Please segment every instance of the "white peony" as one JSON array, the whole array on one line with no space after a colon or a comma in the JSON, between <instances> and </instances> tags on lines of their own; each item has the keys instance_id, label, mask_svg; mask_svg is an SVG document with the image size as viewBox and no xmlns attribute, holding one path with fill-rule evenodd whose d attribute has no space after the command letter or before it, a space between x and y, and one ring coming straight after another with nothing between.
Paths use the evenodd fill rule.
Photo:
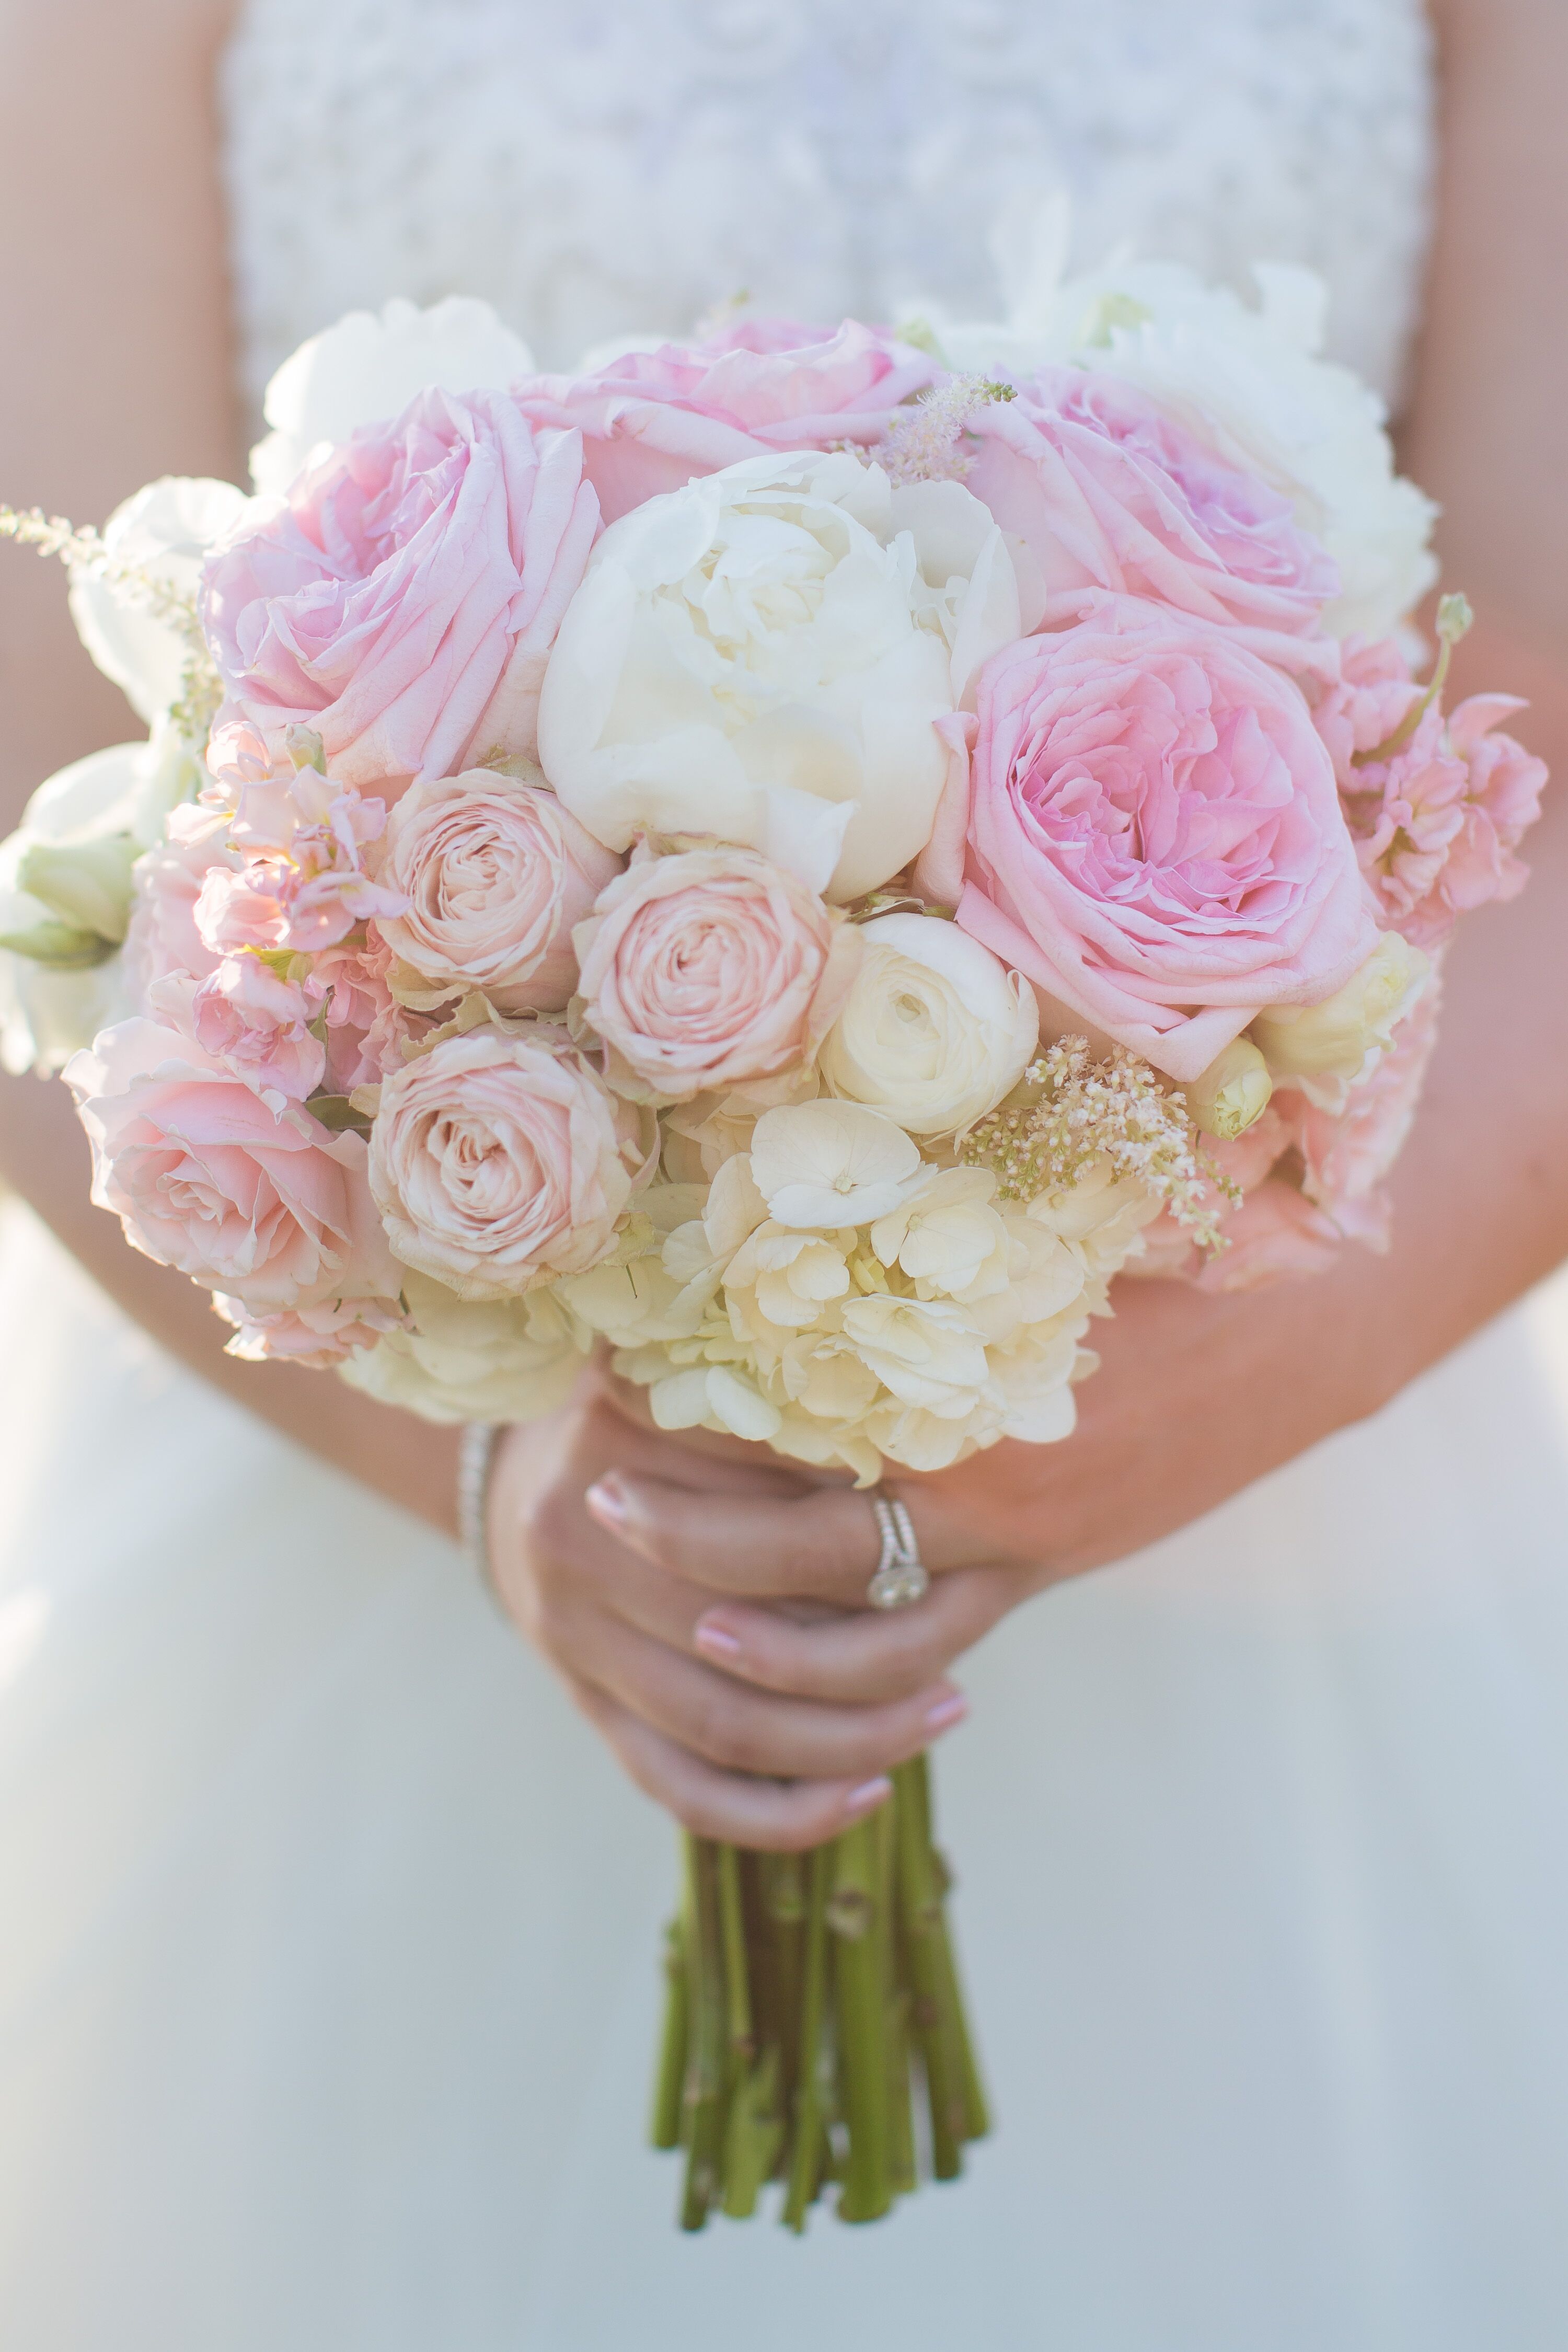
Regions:
<instances>
[{"instance_id":1,"label":"white peony","mask_svg":"<svg viewBox=\"0 0 1568 2352\"><path fill-rule=\"evenodd\" d=\"M151 483L116 509L102 530L103 544L115 563L148 572L194 603L205 556L239 524L252 505L240 489L223 480L170 477ZM69 597L71 614L82 643L99 668L123 690L139 717L151 726L179 697L188 645L177 630L143 609L131 592L79 569L73 573Z\"/></svg>"},{"instance_id":2,"label":"white peony","mask_svg":"<svg viewBox=\"0 0 1568 2352\"><path fill-rule=\"evenodd\" d=\"M953 752L936 726L962 704L985 658L1021 632L1017 580L1003 536L984 507L954 482L921 483L894 490L882 469L847 454L803 454L750 459L646 503L606 530L564 619L547 671L539 716L540 761L565 806L606 846L625 850L639 832L707 835L757 849L839 902L857 898L906 866L928 842Z\"/></svg>"},{"instance_id":3,"label":"white peony","mask_svg":"<svg viewBox=\"0 0 1568 2352\"><path fill-rule=\"evenodd\" d=\"M1014 277L1009 325L943 328L943 349L955 366L1024 373L1039 365L1067 362L1119 376L1139 386L1222 457L1260 477L1291 499L1300 524L1320 540L1341 567L1342 592L1325 614L1331 634L1382 638L1408 615L1437 575L1429 543L1436 509L1414 483L1396 477L1384 403L1357 375L1321 357L1327 289L1312 271L1279 263L1256 267L1261 306L1248 306L1228 287L1209 285L1184 265L1118 257L1078 278L1058 281L1061 240L1046 235Z\"/></svg>"},{"instance_id":4,"label":"white peony","mask_svg":"<svg viewBox=\"0 0 1568 2352\"><path fill-rule=\"evenodd\" d=\"M271 432L250 452L251 475L258 495L282 497L321 446L343 441L359 426L396 417L423 389L437 388L458 394L484 389L502 390L534 368L531 352L482 300L455 296L423 310L404 298L388 301L378 313L357 310L302 344L274 374L264 396L263 414Z\"/></svg>"},{"instance_id":5,"label":"white peony","mask_svg":"<svg viewBox=\"0 0 1568 2352\"><path fill-rule=\"evenodd\" d=\"M339 1368L339 1377L380 1401L440 1422L531 1420L566 1402L584 1361L590 1338L549 1291L493 1302L465 1301L436 1281L410 1270L405 1276L404 1297L414 1328L386 1335L372 1349L357 1351Z\"/></svg>"},{"instance_id":6,"label":"white peony","mask_svg":"<svg viewBox=\"0 0 1568 2352\"><path fill-rule=\"evenodd\" d=\"M1350 1088L1367 1078L1393 1043L1394 1027L1413 1007L1430 980L1432 965L1426 955L1392 931L1382 934L1371 957L1334 995L1313 1007L1279 1006L1258 1017L1250 1031L1273 1078L1282 1086L1298 1088L1326 1111L1343 1109Z\"/></svg>"},{"instance_id":7,"label":"white peony","mask_svg":"<svg viewBox=\"0 0 1568 2352\"><path fill-rule=\"evenodd\" d=\"M865 953L845 1008L820 1051L819 1066L829 1092L887 1111L917 1136L962 1129L994 1108L1016 1084L1036 1054L1039 1014L1032 990L984 945L942 919L902 913L879 917L859 928Z\"/></svg>"}]
</instances>

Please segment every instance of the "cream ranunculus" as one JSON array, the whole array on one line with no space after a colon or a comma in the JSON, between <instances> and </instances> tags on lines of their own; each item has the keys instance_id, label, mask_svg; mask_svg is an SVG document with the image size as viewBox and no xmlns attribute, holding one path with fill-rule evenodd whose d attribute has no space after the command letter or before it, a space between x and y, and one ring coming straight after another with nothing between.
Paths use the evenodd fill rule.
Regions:
<instances>
[{"instance_id":1,"label":"cream ranunculus","mask_svg":"<svg viewBox=\"0 0 1568 2352\"><path fill-rule=\"evenodd\" d=\"M1366 1076L1394 1041L1393 1031L1419 998L1431 974L1430 960L1394 931L1383 933L1371 957L1334 995L1312 1007L1274 1007L1252 1024L1252 1035L1278 1084L1299 1088L1321 1108L1342 1108L1349 1088Z\"/></svg>"},{"instance_id":2,"label":"cream ranunculus","mask_svg":"<svg viewBox=\"0 0 1568 2352\"><path fill-rule=\"evenodd\" d=\"M645 503L605 531L564 619L547 669L540 712L540 761L565 804L607 846L625 850L639 832L707 835L759 850L841 903L888 879L926 845L954 753L936 726L962 703L984 659L1020 633L1019 593L1011 556L988 512L955 482L919 483L895 490L881 469L846 454L805 454L748 460Z\"/></svg>"},{"instance_id":3,"label":"cream ranunculus","mask_svg":"<svg viewBox=\"0 0 1568 2352\"><path fill-rule=\"evenodd\" d=\"M353 1355L339 1367L340 1378L380 1401L439 1423L524 1421L538 1417L565 1402L582 1368L591 1340L550 1290L534 1292L526 1298L464 1300L439 1283L410 1270L403 1286L410 1326Z\"/></svg>"},{"instance_id":4,"label":"cream ranunculus","mask_svg":"<svg viewBox=\"0 0 1568 2352\"><path fill-rule=\"evenodd\" d=\"M1032 990L983 944L940 918L903 913L880 917L859 927L865 952L846 1006L822 1049L819 1065L830 1092L886 1111L914 1134L931 1135L963 1129L994 1108L1016 1084L1035 1055L1038 1034L1038 1009Z\"/></svg>"},{"instance_id":5,"label":"cream ranunculus","mask_svg":"<svg viewBox=\"0 0 1568 2352\"><path fill-rule=\"evenodd\" d=\"M433 387L457 394L484 389L502 391L534 368L529 347L500 322L490 305L456 295L423 310L402 297L387 302L378 313L353 311L300 347L275 373L266 390L262 413L271 431L251 453L251 476L259 495L282 497L322 443L341 443L360 426L395 417L421 392Z\"/></svg>"},{"instance_id":6,"label":"cream ranunculus","mask_svg":"<svg viewBox=\"0 0 1568 2352\"><path fill-rule=\"evenodd\" d=\"M1274 1086L1264 1055L1247 1036L1240 1036L1231 1041L1200 1077L1183 1087L1184 1097L1195 1123L1202 1131L1222 1140L1233 1140L1251 1128L1269 1106Z\"/></svg>"}]
</instances>

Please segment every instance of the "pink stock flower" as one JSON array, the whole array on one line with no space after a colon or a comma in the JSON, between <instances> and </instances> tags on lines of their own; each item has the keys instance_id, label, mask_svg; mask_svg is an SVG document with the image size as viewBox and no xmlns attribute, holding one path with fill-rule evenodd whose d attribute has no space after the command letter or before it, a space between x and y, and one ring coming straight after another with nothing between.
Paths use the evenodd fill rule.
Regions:
<instances>
[{"instance_id":1,"label":"pink stock flower","mask_svg":"<svg viewBox=\"0 0 1568 2352\"><path fill-rule=\"evenodd\" d=\"M1299 1092L1284 1091L1275 1097L1303 1164L1302 1189L1342 1236L1382 1253L1389 1246L1392 1206L1383 1187L1407 1139L1436 1040L1441 992L1439 965L1395 1033L1393 1047L1382 1055L1368 1080L1352 1089L1343 1110L1335 1114L1318 1108Z\"/></svg>"},{"instance_id":2,"label":"pink stock flower","mask_svg":"<svg viewBox=\"0 0 1568 2352\"><path fill-rule=\"evenodd\" d=\"M385 1082L371 1139L369 1181L395 1257L467 1298L491 1299L520 1295L561 1275L584 1271L607 1253L634 1192L653 1171L637 1114L615 1097L563 1032L535 1026L515 1036L490 1027L442 1040Z\"/></svg>"},{"instance_id":3,"label":"pink stock flower","mask_svg":"<svg viewBox=\"0 0 1568 2352\"><path fill-rule=\"evenodd\" d=\"M377 929L393 952L440 996L479 990L503 1013L563 1010L573 994L578 974L571 931L588 912L599 890L619 872L621 860L594 839L547 788L482 770L413 787L392 814L379 871L381 882L403 898L403 912L378 916Z\"/></svg>"},{"instance_id":4,"label":"pink stock flower","mask_svg":"<svg viewBox=\"0 0 1568 2352\"><path fill-rule=\"evenodd\" d=\"M329 1092L343 1097L405 1066L406 1046L413 1045L437 1024L431 1018L404 1007L393 998L387 980L395 959L372 925L363 943L345 942L315 957L310 976L326 995L326 1082Z\"/></svg>"},{"instance_id":5,"label":"pink stock flower","mask_svg":"<svg viewBox=\"0 0 1568 2352\"><path fill-rule=\"evenodd\" d=\"M1522 702L1503 695L1472 697L1446 719L1438 698L1426 708L1408 740L1383 761L1367 758L1395 738L1426 690L1415 681L1396 643L1348 648L1342 678L1319 705L1316 722L1331 753L1358 856L1384 923L1424 950L1444 943L1460 912L1519 894L1528 872L1516 852L1524 834L1539 814L1546 766L1510 737L1491 731Z\"/></svg>"},{"instance_id":6,"label":"pink stock flower","mask_svg":"<svg viewBox=\"0 0 1568 2352\"><path fill-rule=\"evenodd\" d=\"M963 479L1006 530L1023 536L1040 566L1047 596L1047 625L1074 617L1085 586L1159 601L1198 617L1299 635L1317 631L1325 603L1339 591L1338 569L1324 551L1297 528L1288 500L1263 482L1216 457L1138 390L1110 376L1060 367L1020 383L1013 400L994 400L974 410L968 427L973 461Z\"/></svg>"},{"instance_id":7,"label":"pink stock flower","mask_svg":"<svg viewBox=\"0 0 1568 2352\"><path fill-rule=\"evenodd\" d=\"M716 848L665 857L640 857L601 893L594 913L575 932L586 1018L608 1050L611 1081L673 1101L798 1069L810 1062L846 1000L859 961L859 934L831 914L816 894L755 852Z\"/></svg>"},{"instance_id":8,"label":"pink stock flower","mask_svg":"<svg viewBox=\"0 0 1568 2352\"><path fill-rule=\"evenodd\" d=\"M326 1068L326 1050L310 1030L324 996L319 983L286 980L253 953L227 958L197 989L191 1003L190 1024L195 1039L208 1054L247 1078L264 1097L302 1103L321 1086Z\"/></svg>"},{"instance_id":9,"label":"pink stock flower","mask_svg":"<svg viewBox=\"0 0 1568 2352\"><path fill-rule=\"evenodd\" d=\"M968 832L969 855L958 922L1062 1005L1179 1080L1195 1078L1265 1006L1316 1003L1331 994L1370 954L1376 938L1328 754L1300 688L1223 628L1134 600L1107 599L1076 629L1019 641L994 657L981 677Z\"/></svg>"},{"instance_id":10,"label":"pink stock flower","mask_svg":"<svg viewBox=\"0 0 1568 2352\"><path fill-rule=\"evenodd\" d=\"M598 525L597 499L583 477L581 443L573 432L536 431L503 393L422 393L394 423L364 427L298 482L285 505L208 560L203 593L204 626L226 688L212 759L220 769L251 729L279 766L289 726L306 724L321 735L331 772L348 784L395 793L415 777L448 774L491 751L532 754L539 685L563 611L581 579Z\"/></svg>"},{"instance_id":11,"label":"pink stock flower","mask_svg":"<svg viewBox=\"0 0 1568 2352\"><path fill-rule=\"evenodd\" d=\"M90 1052L77 1055L65 1072L95 1151L94 1202L119 1215L132 1246L262 1314L314 1307L333 1299L395 1297L400 1282L366 1183L366 1146L353 1134L332 1135L296 1106L269 1107L247 1078L206 1053L192 1037L137 1018L102 1033Z\"/></svg>"},{"instance_id":12,"label":"pink stock flower","mask_svg":"<svg viewBox=\"0 0 1568 2352\"><path fill-rule=\"evenodd\" d=\"M385 1333L403 1328L407 1318L394 1300L342 1299L271 1314L253 1315L239 1299L216 1295L213 1303L221 1317L235 1327L236 1335L224 1352L248 1363L280 1360L307 1369L333 1370L359 1350L374 1345Z\"/></svg>"},{"instance_id":13,"label":"pink stock flower","mask_svg":"<svg viewBox=\"0 0 1568 2352\"><path fill-rule=\"evenodd\" d=\"M228 955L247 949L288 950L310 954L338 944L362 921L404 912L407 902L401 893L373 881L363 869L363 850L381 837L387 821L384 803L363 798L308 768L296 776L290 793L300 819L286 849L254 856L235 868L214 869L205 880L195 917L201 939L214 955Z\"/></svg>"},{"instance_id":14,"label":"pink stock flower","mask_svg":"<svg viewBox=\"0 0 1568 2352\"><path fill-rule=\"evenodd\" d=\"M242 861L228 843L228 817L226 812L198 803L177 806L166 819L164 841L140 858L133 872L134 896L124 952L126 970L137 992L143 1001L152 984L172 973L184 971L201 981L214 971L222 958L205 946L197 929L197 908L205 881L214 871L234 871Z\"/></svg>"},{"instance_id":15,"label":"pink stock flower","mask_svg":"<svg viewBox=\"0 0 1568 2352\"><path fill-rule=\"evenodd\" d=\"M881 437L893 410L939 373L931 358L884 331L847 320L836 331L782 320L744 319L698 344L623 354L586 375L526 378L513 393L536 425L579 427L584 436L584 462L608 524L651 497L680 488L689 479L765 452L807 450L843 441L874 444Z\"/></svg>"},{"instance_id":16,"label":"pink stock flower","mask_svg":"<svg viewBox=\"0 0 1568 2352\"><path fill-rule=\"evenodd\" d=\"M1230 1214L1224 1228L1228 1246L1208 1260L1193 1276L1196 1287L1213 1292L1239 1292L1328 1271L1338 1256L1342 1237L1336 1224L1286 1178L1271 1175Z\"/></svg>"}]
</instances>

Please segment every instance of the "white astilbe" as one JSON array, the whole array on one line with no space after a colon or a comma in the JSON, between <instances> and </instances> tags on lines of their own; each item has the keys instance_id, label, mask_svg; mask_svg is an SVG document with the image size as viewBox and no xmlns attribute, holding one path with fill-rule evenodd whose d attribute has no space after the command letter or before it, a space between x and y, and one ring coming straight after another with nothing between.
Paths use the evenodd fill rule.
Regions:
<instances>
[{"instance_id":1,"label":"white astilbe","mask_svg":"<svg viewBox=\"0 0 1568 2352\"><path fill-rule=\"evenodd\" d=\"M961 438L979 410L994 402L1014 400L1017 394L1013 385L975 373L953 376L941 385L921 393L913 404L898 411L873 454L896 486L932 480L960 480L973 469L974 457L961 447Z\"/></svg>"},{"instance_id":2,"label":"white astilbe","mask_svg":"<svg viewBox=\"0 0 1568 2352\"><path fill-rule=\"evenodd\" d=\"M99 580L118 597L174 631L185 648L179 696L167 717L185 740L205 745L222 697L221 684L203 634L195 598L183 594L148 565L125 563L113 555L97 529L75 527L67 518L47 516L39 508L22 511L0 503L0 537L65 562L71 572Z\"/></svg>"}]
</instances>

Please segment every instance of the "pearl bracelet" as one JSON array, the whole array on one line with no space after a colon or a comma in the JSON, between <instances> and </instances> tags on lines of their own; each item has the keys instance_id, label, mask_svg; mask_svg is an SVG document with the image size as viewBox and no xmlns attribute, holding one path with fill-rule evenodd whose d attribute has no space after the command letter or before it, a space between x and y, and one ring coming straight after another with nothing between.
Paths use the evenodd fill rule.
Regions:
<instances>
[{"instance_id":1,"label":"pearl bracelet","mask_svg":"<svg viewBox=\"0 0 1568 2352\"><path fill-rule=\"evenodd\" d=\"M486 1582L489 1582L489 1542L486 1520L490 1472L502 1425L485 1423L465 1423L460 1435L456 1499L459 1542L464 1553Z\"/></svg>"}]
</instances>

